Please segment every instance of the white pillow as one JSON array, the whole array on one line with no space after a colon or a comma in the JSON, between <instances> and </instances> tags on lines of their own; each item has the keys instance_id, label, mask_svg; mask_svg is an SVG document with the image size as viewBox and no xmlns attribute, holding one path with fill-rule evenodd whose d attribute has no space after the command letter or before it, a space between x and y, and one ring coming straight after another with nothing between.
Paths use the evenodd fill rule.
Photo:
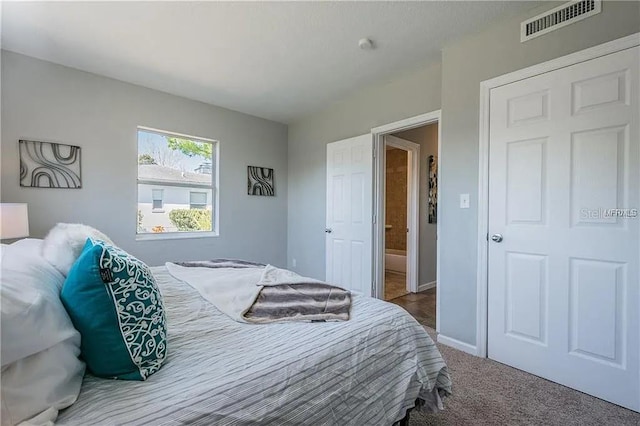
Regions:
<instances>
[{"instance_id":1,"label":"white pillow","mask_svg":"<svg viewBox=\"0 0 640 426\"><path fill-rule=\"evenodd\" d=\"M84 363L80 362L78 358L80 351L79 346L80 340L78 336L57 344L46 350L22 359L2 368L2 408L1 412L2 426L15 425L26 420L29 425L38 425L53 424L57 417L58 411L71 405L76 401L79 394L85 369Z\"/></svg>"},{"instance_id":2,"label":"white pillow","mask_svg":"<svg viewBox=\"0 0 640 426\"><path fill-rule=\"evenodd\" d=\"M71 268L81 253L86 241L89 237L107 242L112 245L115 245L105 234L89 226L81 224L76 224L58 223L55 227L51 229L44 240L43 249L43 256L47 260L59 271L66 277Z\"/></svg>"},{"instance_id":3,"label":"white pillow","mask_svg":"<svg viewBox=\"0 0 640 426\"><path fill-rule=\"evenodd\" d=\"M73 325L58 296L65 277L41 256L43 240L23 240L1 248L1 273L0 298L2 299L0 325L2 368L1 376L2 424L14 424L44 413L46 417L55 416L58 410L73 403L78 394L84 372L84 363L77 358L80 352L80 335Z\"/></svg>"},{"instance_id":4,"label":"white pillow","mask_svg":"<svg viewBox=\"0 0 640 426\"><path fill-rule=\"evenodd\" d=\"M16 243L2 248L1 279L0 293L2 301L0 308L1 314L1 334L0 332L2 366L49 348L60 342L78 334L60 300L59 295L65 278L40 255L43 240L22 240Z\"/></svg>"}]
</instances>

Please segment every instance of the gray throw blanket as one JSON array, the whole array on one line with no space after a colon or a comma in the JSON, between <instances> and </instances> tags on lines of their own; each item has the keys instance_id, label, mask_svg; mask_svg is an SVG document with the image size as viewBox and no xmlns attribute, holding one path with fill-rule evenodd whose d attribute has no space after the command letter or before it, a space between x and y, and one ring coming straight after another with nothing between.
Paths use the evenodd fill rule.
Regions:
<instances>
[{"instance_id":1,"label":"gray throw blanket","mask_svg":"<svg viewBox=\"0 0 640 426\"><path fill-rule=\"evenodd\" d=\"M278 321L348 321L351 302L351 296L349 292L343 289L325 284L305 283L290 284L283 284L263 287L254 303L244 316L248 321L264 323Z\"/></svg>"},{"instance_id":2,"label":"gray throw blanket","mask_svg":"<svg viewBox=\"0 0 640 426\"><path fill-rule=\"evenodd\" d=\"M220 268L233 268L237 269L252 268L265 267L266 265L259 263L235 259L227 259L219 258L221 259L216 259L201 261L173 262L177 265L187 267L197 267Z\"/></svg>"},{"instance_id":3,"label":"gray throw blanket","mask_svg":"<svg viewBox=\"0 0 640 426\"><path fill-rule=\"evenodd\" d=\"M306 278L289 271L262 264L240 260L226 259L214 259L209 261L178 262L174 264L185 267L228 268L238 269L257 268L263 269L262 278L254 285L262 287L257 296L243 317L247 322L262 323L297 321L345 321L349 319L351 303L351 295L349 291L310 278Z\"/></svg>"}]
</instances>

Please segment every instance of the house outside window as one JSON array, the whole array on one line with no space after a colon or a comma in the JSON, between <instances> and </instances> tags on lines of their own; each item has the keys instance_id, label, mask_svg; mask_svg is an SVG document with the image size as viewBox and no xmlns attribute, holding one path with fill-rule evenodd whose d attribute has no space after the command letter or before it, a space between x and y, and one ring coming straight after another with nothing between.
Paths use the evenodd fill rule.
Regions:
<instances>
[{"instance_id":1,"label":"house outside window","mask_svg":"<svg viewBox=\"0 0 640 426\"><path fill-rule=\"evenodd\" d=\"M205 209L207 205L207 195L209 195L205 192L193 192L193 190L190 194L190 208L193 209Z\"/></svg>"},{"instance_id":2,"label":"house outside window","mask_svg":"<svg viewBox=\"0 0 640 426\"><path fill-rule=\"evenodd\" d=\"M163 207L163 189L152 189L152 212L156 212L160 213L164 212Z\"/></svg>"},{"instance_id":3,"label":"house outside window","mask_svg":"<svg viewBox=\"0 0 640 426\"><path fill-rule=\"evenodd\" d=\"M138 128L138 170L137 187L138 191L137 216L137 239L176 238L211 236L217 235L217 193L218 141L188 136L146 128Z\"/></svg>"}]
</instances>

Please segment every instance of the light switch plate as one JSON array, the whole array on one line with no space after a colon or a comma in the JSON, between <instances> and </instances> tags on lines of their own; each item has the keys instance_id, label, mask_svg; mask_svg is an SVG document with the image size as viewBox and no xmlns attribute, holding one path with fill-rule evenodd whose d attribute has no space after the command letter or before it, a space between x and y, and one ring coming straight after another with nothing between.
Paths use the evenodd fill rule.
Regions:
<instances>
[{"instance_id":1,"label":"light switch plate","mask_svg":"<svg viewBox=\"0 0 640 426\"><path fill-rule=\"evenodd\" d=\"M468 194L460 194L460 208L470 208L470 195Z\"/></svg>"}]
</instances>

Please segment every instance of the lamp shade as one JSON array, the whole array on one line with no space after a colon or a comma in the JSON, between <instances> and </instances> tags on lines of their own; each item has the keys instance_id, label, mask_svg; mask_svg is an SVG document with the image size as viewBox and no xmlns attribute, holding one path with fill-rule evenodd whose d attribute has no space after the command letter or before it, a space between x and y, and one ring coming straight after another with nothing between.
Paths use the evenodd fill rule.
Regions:
<instances>
[{"instance_id":1,"label":"lamp shade","mask_svg":"<svg viewBox=\"0 0 640 426\"><path fill-rule=\"evenodd\" d=\"M0 203L0 239L11 239L27 237L29 234L28 211L28 207L26 203Z\"/></svg>"}]
</instances>

